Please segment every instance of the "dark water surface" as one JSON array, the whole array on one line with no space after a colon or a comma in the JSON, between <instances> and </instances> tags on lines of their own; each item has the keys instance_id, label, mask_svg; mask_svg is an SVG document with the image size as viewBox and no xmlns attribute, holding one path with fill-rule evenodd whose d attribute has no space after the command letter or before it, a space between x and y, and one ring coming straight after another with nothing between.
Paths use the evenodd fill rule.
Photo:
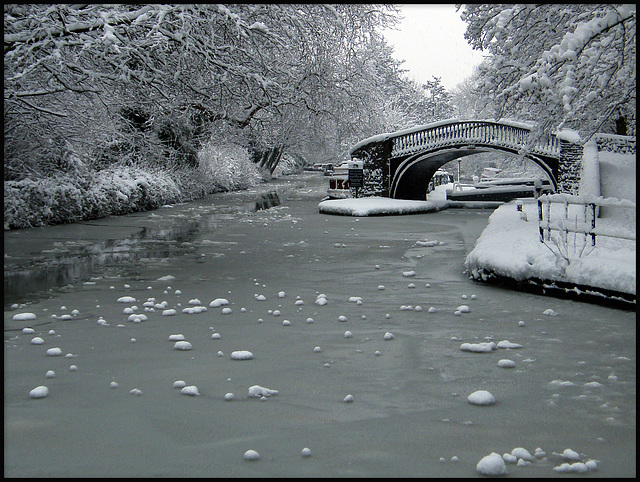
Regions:
<instances>
[{"instance_id":1,"label":"dark water surface","mask_svg":"<svg viewBox=\"0 0 640 482\"><path fill-rule=\"evenodd\" d=\"M163 208L151 213L141 213L67 225L19 230L5 232L4 299L5 310L13 304L35 300L76 282L88 282L99 273L123 267L142 260L167 259L182 256L195 249L191 243L200 233L214 231L240 214L246 214L254 203L253 212L280 206L280 199L277 191L273 190L266 193L222 194L193 204L200 206L195 216L188 214L193 208L184 206ZM155 224L154 218L163 217L167 210L170 223ZM225 202L225 198L233 198L233 205ZM184 208L186 213L178 212Z\"/></svg>"}]
</instances>

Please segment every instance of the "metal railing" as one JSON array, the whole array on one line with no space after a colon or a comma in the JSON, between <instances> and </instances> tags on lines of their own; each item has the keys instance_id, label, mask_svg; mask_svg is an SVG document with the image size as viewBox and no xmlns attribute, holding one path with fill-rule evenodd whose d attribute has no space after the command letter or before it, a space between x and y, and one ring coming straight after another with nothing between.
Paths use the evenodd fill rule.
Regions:
<instances>
[{"instance_id":1,"label":"metal railing","mask_svg":"<svg viewBox=\"0 0 640 482\"><path fill-rule=\"evenodd\" d=\"M421 150L445 147L449 145L464 143L472 145L477 144L490 145L509 148L518 151L524 148L528 148L530 152L549 156L558 157L560 150L558 139L554 136L549 137L546 141L538 141L529 146L529 135L531 130L525 127L486 121L462 121L454 123L432 126L424 129L406 133L393 137L392 157L409 154Z\"/></svg>"},{"instance_id":2,"label":"metal railing","mask_svg":"<svg viewBox=\"0 0 640 482\"><path fill-rule=\"evenodd\" d=\"M568 233L575 233L583 235L591 239L591 246L596 246L596 236L602 236L636 241L636 235L634 231L610 227L600 228L596 227L597 211L599 207L607 207L631 209L636 210L636 204L628 200L613 198L606 198L587 196L578 196L566 194L549 194L538 197L539 236L541 242L549 241L551 237L551 231L559 231L562 242L566 244L568 240ZM582 209L578 209L581 219L569 217L569 205L582 206ZM556 221L551 220L551 205L555 205L560 209L560 213L555 215Z\"/></svg>"}]
</instances>

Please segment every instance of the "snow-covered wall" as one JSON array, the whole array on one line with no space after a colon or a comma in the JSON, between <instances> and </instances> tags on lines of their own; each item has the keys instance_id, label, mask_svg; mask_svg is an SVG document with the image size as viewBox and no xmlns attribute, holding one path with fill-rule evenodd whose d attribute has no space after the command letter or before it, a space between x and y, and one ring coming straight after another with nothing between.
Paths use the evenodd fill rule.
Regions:
<instances>
[{"instance_id":1,"label":"snow-covered wall","mask_svg":"<svg viewBox=\"0 0 640 482\"><path fill-rule=\"evenodd\" d=\"M596 140L592 138L583 147L582 169L580 179L580 184L579 193L581 194L592 195L597 197L601 195L599 158Z\"/></svg>"},{"instance_id":2,"label":"snow-covered wall","mask_svg":"<svg viewBox=\"0 0 640 482\"><path fill-rule=\"evenodd\" d=\"M624 136L607 135L597 134L596 141L598 148L598 154L601 196L606 197L612 197L636 201L636 159L635 138Z\"/></svg>"}]
</instances>

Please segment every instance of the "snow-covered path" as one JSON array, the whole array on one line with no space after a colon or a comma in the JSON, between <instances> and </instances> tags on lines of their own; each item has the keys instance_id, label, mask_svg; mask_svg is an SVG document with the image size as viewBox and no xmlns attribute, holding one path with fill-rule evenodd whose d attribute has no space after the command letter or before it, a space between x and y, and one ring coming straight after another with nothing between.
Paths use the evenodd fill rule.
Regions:
<instances>
[{"instance_id":1,"label":"snow-covered path","mask_svg":"<svg viewBox=\"0 0 640 482\"><path fill-rule=\"evenodd\" d=\"M389 476L474 477L481 470L503 470L492 453L498 454L510 476L554 477L585 467L591 477L635 476L636 430L635 392L636 380L635 314L593 305L494 288L471 281L464 273L464 261L487 222L490 211L454 210L407 216L361 218L318 214L317 205L327 178L307 174L279 183L281 206L253 212L248 201L257 193L233 193L202 202L103 221L106 231L115 233L145 226L156 238L129 237L106 263L90 263L92 276L5 312L5 476L285 476ZM55 228L56 236L45 249L74 250L79 242L70 226ZM75 227L88 240L91 229ZM162 232L176 235L162 241Z\"/></svg>"}]
</instances>

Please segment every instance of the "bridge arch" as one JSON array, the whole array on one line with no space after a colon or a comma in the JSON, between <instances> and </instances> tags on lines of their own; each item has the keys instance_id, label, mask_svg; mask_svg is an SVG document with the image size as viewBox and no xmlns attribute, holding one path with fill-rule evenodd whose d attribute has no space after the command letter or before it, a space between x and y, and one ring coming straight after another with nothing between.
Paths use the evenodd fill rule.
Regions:
<instances>
[{"instance_id":1,"label":"bridge arch","mask_svg":"<svg viewBox=\"0 0 640 482\"><path fill-rule=\"evenodd\" d=\"M534 162L543 169L557 192L576 192L579 181L582 146L555 134L542 139L532 135L533 125L508 121L450 119L410 129L374 136L358 143L351 150L351 159L363 161L365 185L361 191L363 195L375 195L394 198L424 200L429 181L438 168L451 160L478 153L492 151L521 156Z\"/></svg>"},{"instance_id":2,"label":"bridge arch","mask_svg":"<svg viewBox=\"0 0 640 482\"><path fill-rule=\"evenodd\" d=\"M427 187L437 170L449 162L464 157L486 152L495 152L503 154L518 155L512 149L496 147L485 147L477 146L470 148L464 145L460 145L438 150L434 152L423 153L412 155L399 162L390 181L390 197L398 199L425 199L427 194ZM558 183L554 171L555 166L539 157L534 155L524 155L524 157L539 166L547 176L555 192L558 188Z\"/></svg>"}]
</instances>

